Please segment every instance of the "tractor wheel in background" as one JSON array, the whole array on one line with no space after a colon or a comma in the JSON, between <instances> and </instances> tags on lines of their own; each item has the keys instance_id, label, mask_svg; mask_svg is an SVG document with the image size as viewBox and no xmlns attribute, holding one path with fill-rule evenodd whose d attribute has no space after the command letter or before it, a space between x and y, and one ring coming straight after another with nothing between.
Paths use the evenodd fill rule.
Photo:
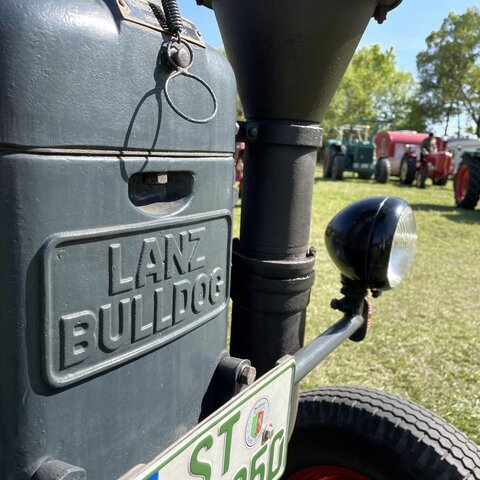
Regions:
<instances>
[{"instance_id":1,"label":"tractor wheel in background","mask_svg":"<svg viewBox=\"0 0 480 480\"><path fill-rule=\"evenodd\" d=\"M454 192L456 205L461 208L472 209L477 205L480 195L480 161L473 159L467 158L463 159L454 178Z\"/></svg>"},{"instance_id":2,"label":"tractor wheel in background","mask_svg":"<svg viewBox=\"0 0 480 480\"><path fill-rule=\"evenodd\" d=\"M326 152L323 162L323 178L331 178L332 168L332 160L330 156Z\"/></svg>"},{"instance_id":3,"label":"tractor wheel in background","mask_svg":"<svg viewBox=\"0 0 480 480\"><path fill-rule=\"evenodd\" d=\"M338 151L333 145L328 145L325 149L323 160L323 177L326 178L331 178L332 176L333 159L335 155Z\"/></svg>"},{"instance_id":4,"label":"tractor wheel in background","mask_svg":"<svg viewBox=\"0 0 480 480\"><path fill-rule=\"evenodd\" d=\"M301 394L295 428L289 444L286 470L283 480L467 480L480 480L480 449L456 429L434 414L418 405L384 392L373 389L341 386L318 388Z\"/></svg>"},{"instance_id":5,"label":"tractor wheel in background","mask_svg":"<svg viewBox=\"0 0 480 480\"><path fill-rule=\"evenodd\" d=\"M432 178L432 181L433 185L440 186L445 186L448 182L448 176L444 177L435 179Z\"/></svg>"},{"instance_id":6,"label":"tractor wheel in background","mask_svg":"<svg viewBox=\"0 0 480 480\"><path fill-rule=\"evenodd\" d=\"M360 179L369 180L371 179L373 175L372 173L362 172L358 172L358 176Z\"/></svg>"},{"instance_id":7,"label":"tractor wheel in background","mask_svg":"<svg viewBox=\"0 0 480 480\"><path fill-rule=\"evenodd\" d=\"M417 187L422 189L426 188L426 183L427 173L425 169L421 167L417 170L415 179Z\"/></svg>"},{"instance_id":8,"label":"tractor wheel in background","mask_svg":"<svg viewBox=\"0 0 480 480\"><path fill-rule=\"evenodd\" d=\"M390 163L388 159L386 158L381 158L377 161L375 169L375 179L377 183L381 183L384 184L388 182L389 181L390 173Z\"/></svg>"},{"instance_id":9,"label":"tractor wheel in background","mask_svg":"<svg viewBox=\"0 0 480 480\"><path fill-rule=\"evenodd\" d=\"M341 154L337 154L333 157L332 174L332 179L335 180L341 180L343 179L343 175L345 168L345 156Z\"/></svg>"},{"instance_id":10,"label":"tractor wheel in background","mask_svg":"<svg viewBox=\"0 0 480 480\"><path fill-rule=\"evenodd\" d=\"M400 172L400 183L407 185L411 185L415 179L416 167L416 158L406 155L401 159Z\"/></svg>"}]
</instances>

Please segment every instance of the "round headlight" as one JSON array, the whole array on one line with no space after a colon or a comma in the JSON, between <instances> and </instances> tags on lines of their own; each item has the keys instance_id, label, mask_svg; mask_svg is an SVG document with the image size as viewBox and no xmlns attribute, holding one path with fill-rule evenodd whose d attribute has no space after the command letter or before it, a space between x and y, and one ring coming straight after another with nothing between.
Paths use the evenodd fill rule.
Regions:
<instances>
[{"instance_id":1,"label":"round headlight","mask_svg":"<svg viewBox=\"0 0 480 480\"><path fill-rule=\"evenodd\" d=\"M395 287L400 283L413 261L416 241L416 226L412 209L404 200L393 197L371 197L352 204L336 215L328 225L325 234L325 240L328 252L336 265L344 276L361 284L366 288L374 290L387 290Z\"/></svg>"}]
</instances>

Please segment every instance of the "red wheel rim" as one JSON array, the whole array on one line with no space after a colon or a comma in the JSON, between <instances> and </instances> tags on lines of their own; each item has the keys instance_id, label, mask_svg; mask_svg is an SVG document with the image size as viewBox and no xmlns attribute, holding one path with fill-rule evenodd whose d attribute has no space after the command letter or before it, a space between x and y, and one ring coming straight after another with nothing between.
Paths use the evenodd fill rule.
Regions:
<instances>
[{"instance_id":1,"label":"red wheel rim","mask_svg":"<svg viewBox=\"0 0 480 480\"><path fill-rule=\"evenodd\" d=\"M469 171L468 167L464 165L459 170L457 174L456 189L456 197L458 201L463 201L466 195L468 190L469 180Z\"/></svg>"},{"instance_id":2,"label":"red wheel rim","mask_svg":"<svg viewBox=\"0 0 480 480\"><path fill-rule=\"evenodd\" d=\"M369 478L359 473L349 469L332 466L317 466L304 469L290 476L288 480L370 480Z\"/></svg>"}]
</instances>

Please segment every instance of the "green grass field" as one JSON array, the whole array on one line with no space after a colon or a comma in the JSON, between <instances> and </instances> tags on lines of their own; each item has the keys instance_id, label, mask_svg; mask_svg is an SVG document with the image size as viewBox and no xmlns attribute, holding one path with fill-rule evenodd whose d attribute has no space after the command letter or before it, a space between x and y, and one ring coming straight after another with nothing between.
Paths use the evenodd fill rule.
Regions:
<instances>
[{"instance_id":1,"label":"green grass field","mask_svg":"<svg viewBox=\"0 0 480 480\"><path fill-rule=\"evenodd\" d=\"M329 308L331 298L340 298L339 273L333 265L324 247L324 230L329 221L337 212L350 203L368 196L381 195L397 196L409 201L415 212L418 231L417 249L413 267L399 287L374 300L373 326L365 341L358 344L349 341L343 345L305 379L301 388L306 389L321 385L346 384L369 386L389 391L424 405L456 426L480 445L480 211L462 211L453 207L452 182L443 187L432 186L428 179L426 190L403 186L395 179L385 186L370 181L355 179L349 173L342 182L324 181L319 167L316 172L311 231L311 244L317 246L316 279L308 312L306 341L310 341L339 318L339 313Z\"/></svg>"}]
</instances>

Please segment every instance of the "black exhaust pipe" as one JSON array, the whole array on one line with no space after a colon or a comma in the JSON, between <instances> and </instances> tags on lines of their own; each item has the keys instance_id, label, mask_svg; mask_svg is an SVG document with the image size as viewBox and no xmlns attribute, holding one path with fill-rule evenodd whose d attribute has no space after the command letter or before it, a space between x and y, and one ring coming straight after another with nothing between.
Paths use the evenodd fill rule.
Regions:
<instances>
[{"instance_id":1,"label":"black exhaust pipe","mask_svg":"<svg viewBox=\"0 0 480 480\"><path fill-rule=\"evenodd\" d=\"M322 131L319 125L371 17L383 21L387 11L399 4L399 0L252 0L213 0L212 5L219 24L227 54L236 74L238 89L247 119L240 134L246 142L244 179L240 236L234 243L232 279L233 318L231 338L231 354L237 357L250 359L260 375L271 369L282 355L295 353L304 345L305 313L314 279L315 251L309 248L310 217L317 151L322 141Z\"/></svg>"}]
</instances>

